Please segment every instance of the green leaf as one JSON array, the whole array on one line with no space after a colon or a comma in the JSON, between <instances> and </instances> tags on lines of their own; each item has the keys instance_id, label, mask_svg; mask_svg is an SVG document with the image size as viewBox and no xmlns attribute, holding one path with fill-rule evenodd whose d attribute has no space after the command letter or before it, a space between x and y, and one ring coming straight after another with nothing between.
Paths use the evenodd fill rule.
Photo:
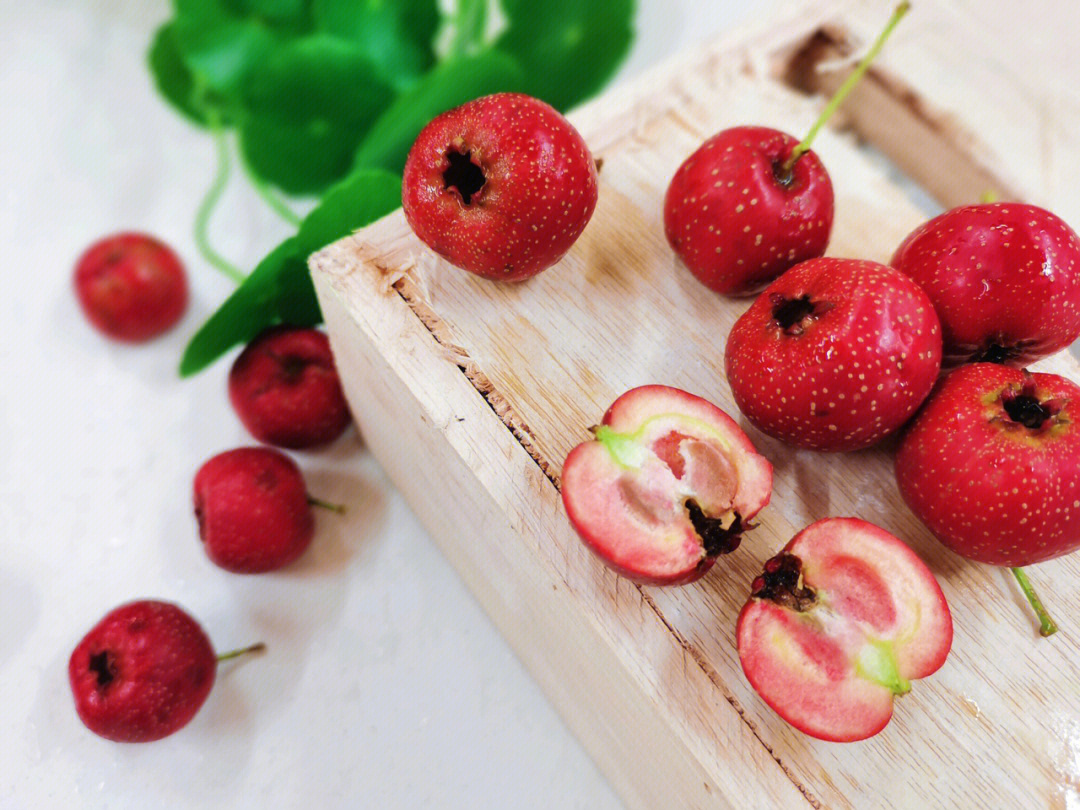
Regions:
<instances>
[{"instance_id":1,"label":"green leaf","mask_svg":"<svg viewBox=\"0 0 1080 810\"><path fill-rule=\"evenodd\" d=\"M191 72L206 87L221 96L232 99L236 98L246 77L251 70L266 60L279 44L279 38L266 27L256 22L221 19L209 25L193 18L179 18L177 22L177 42L184 61Z\"/></svg>"},{"instance_id":2,"label":"green leaf","mask_svg":"<svg viewBox=\"0 0 1080 810\"><path fill-rule=\"evenodd\" d=\"M322 321L307 267L307 257L326 244L345 236L399 206L401 197L400 177L378 170L354 173L328 191L320 205L310 212L296 235L284 241L261 261L249 277L204 324L188 344L180 365L180 375L188 376L203 369L235 345L249 341L265 328L280 322L306 327Z\"/></svg>"},{"instance_id":3,"label":"green leaf","mask_svg":"<svg viewBox=\"0 0 1080 810\"><path fill-rule=\"evenodd\" d=\"M354 164L357 168L372 167L401 172L409 149L422 127L438 114L477 97L500 91L521 91L526 83L519 63L513 58L492 48L475 55L459 57L442 62L424 76L414 88L398 97L376 122L358 149Z\"/></svg>"},{"instance_id":4,"label":"green leaf","mask_svg":"<svg viewBox=\"0 0 1080 810\"><path fill-rule=\"evenodd\" d=\"M384 79L400 90L410 85L434 63L433 43L440 21L437 0L314 0L312 14L317 29L352 43L370 58Z\"/></svg>"},{"instance_id":5,"label":"green leaf","mask_svg":"<svg viewBox=\"0 0 1080 810\"><path fill-rule=\"evenodd\" d=\"M597 92L611 76L627 52L633 38L632 27L634 0L551 0L541 3L530 0L500 0L505 15L510 22L508 27L497 40L497 46L519 59L529 80L527 91L564 111Z\"/></svg>"},{"instance_id":6,"label":"green leaf","mask_svg":"<svg viewBox=\"0 0 1080 810\"><path fill-rule=\"evenodd\" d=\"M391 88L379 79L370 61L352 45L327 35L313 35L286 44L250 72L244 86L243 99L246 113L240 124L241 145L251 170L286 191L298 194L319 191L347 173L355 150L380 111L388 105L393 95Z\"/></svg>"},{"instance_id":7,"label":"green leaf","mask_svg":"<svg viewBox=\"0 0 1080 810\"><path fill-rule=\"evenodd\" d=\"M304 27L309 21L309 0L237 0L243 13L261 18L273 24L297 27Z\"/></svg>"},{"instance_id":8,"label":"green leaf","mask_svg":"<svg viewBox=\"0 0 1080 810\"><path fill-rule=\"evenodd\" d=\"M196 100L194 78L179 53L174 23L169 23L158 29L148 54L148 61L156 86L160 93L184 115L195 123L204 126L208 123L205 114Z\"/></svg>"}]
</instances>

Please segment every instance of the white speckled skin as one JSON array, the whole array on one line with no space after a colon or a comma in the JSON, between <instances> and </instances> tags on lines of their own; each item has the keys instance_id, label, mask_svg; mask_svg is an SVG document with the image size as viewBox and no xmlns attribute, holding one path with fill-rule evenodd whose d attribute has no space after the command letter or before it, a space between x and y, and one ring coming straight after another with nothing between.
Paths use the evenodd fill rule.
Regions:
<instances>
[{"instance_id":1,"label":"white speckled skin","mask_svg":"<svg viewBox=\"0 0 1080 810\"><path fill-rule=\"evenodd\" d=\"M941 342L939 322L925 293L911 280L894 269L873 262L820 257L795 266L771 284L733 326L726 346L726 371L738 407L758 428L794 446L815 450L844 451L868 447L901 427L929 394L941 366ZM792 329L785 330L774 318L774 308L781 302L799 299L807 295L817 310Z\"/></svg>"}]
</instances>

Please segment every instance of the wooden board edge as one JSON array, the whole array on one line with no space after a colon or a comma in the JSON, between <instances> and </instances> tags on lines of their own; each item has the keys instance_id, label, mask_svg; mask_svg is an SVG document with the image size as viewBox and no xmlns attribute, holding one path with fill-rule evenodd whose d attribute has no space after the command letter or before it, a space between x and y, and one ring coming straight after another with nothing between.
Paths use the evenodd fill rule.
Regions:
<instances>
[{"instance_id":1,"label":"wooden board edge","mask_svg":"<svg viewBox=\"0 0 1080 810\"><path fill-rule=\"evenodd\" d=\"M313 277L350 405L370 449L402 491L453 566L588 751L631 808L744 806L747 780L770 786L770 807L820 807L815 797L795 780L697 660L683 665L687 695L711 695L717 714L707 754L691 743L685 729L673 724L674 714L656 710L654 696L628 664L611 633L586 614L591 603L569 588L531 543L523 542L522 527L491 494L492 477L524 489L520 497L543 497L549 509L560 510L558 491L472 383L451 362L408 304L396 294L385 294L373 283L365 317L379 323L361 322L347 306L339 283L345 264L355 264L355 251L340 243L311 257ZM636 608L624 601L619 610L633 613L634 634L623 639L672 659L689 654L654 605L643 596ZM453 441L465 437L464 424L488 454L482 459ZM475 542L477 515L487 542ZM420 428L408 436L399 426L405 422ZM404 370L397 364L405 357L416 367ZM427 479L441 469L440 482ZM534 608L523 615L522 602ZM481 480L480 465L489 480Z\"/></svg>"}]
</instances>

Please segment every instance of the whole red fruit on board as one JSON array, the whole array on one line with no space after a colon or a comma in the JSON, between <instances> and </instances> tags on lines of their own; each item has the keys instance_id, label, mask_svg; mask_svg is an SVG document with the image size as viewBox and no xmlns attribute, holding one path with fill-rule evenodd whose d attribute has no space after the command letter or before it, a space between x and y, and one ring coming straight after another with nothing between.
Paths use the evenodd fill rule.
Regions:
<instances>
[{"instance_id":1,"label":"whole red fruit on board","mask_svg":"<svg viewBox=\"0 0 1080 810\"><path fill-rule=\"evenodd\" d=\"M904 435L896 454L896 473L901 495L915 513L948 548L969 559L1000 566L1024 566L1052 559L1080 548L1080 386L1060 376L1026 371L990 363L978 363L953 370L942 381Z\"/></svg>"},{"instance_id":2,"label":"whole red fruit on board","mask_svg":"<svg viewBox=\"0 0 1080 810\"><path fill-rule=\"evenodd\" d=\"M768 560L738 618L736 634L740 662L751 685L782 718L804 733L824 740L845 742L864 739L881 732L892 716L894 698L911 690L911 681L932 674L944 664L952 645L952 617L943 593L930 570L905 543L875 525L856 518L828 518L812 524L798 533L776 556Z\"/></svg>"},{"instance_id":3,"label":"whole red fruit on board","mask_svg":"<svg viewBox=\"0 0 1080 810\"><path fill-rule=\"evenodd\" d=\"M782 167L799 141L786 133L762 127L736 127L711 137L679 167L667 190L664 202L664 223L667 240L682 262L702 283L721 294L742 295L756 292L792 265L824 254L830 237L835 199L828 174L815 153L806 151L788 171Z\"/></svg>"},{"instance_id":4,"label":"whole red fruit on board","mask_svg":"<svg viewBox=\"0 0 1080 810\"><path fill-rule=\"evenodd\" d=\"M890 263L920 284L930 297L942 323L945 365L986 361L1021 366L1061 350L1080 337L1080 238L1065 222L1045 209L1013 201L963 206L944 213L919 226L900 245Z\"/></svg>"},{"instance_id":5,"label":"whole red fruit on board","mask_svg":"<svg viewBox=\"0 0 1080 810\"><path fill-rule=\"evenodd\" d=\"M726 345L726 371L738 408L762 431L796 447L826 451L849 451L869 446L898 429L913 415L930 391L941 367L941 337L938 319L926 294L907 275L871 261L819 257L791 268L770 285L733 326Z\"/></svg>"},{"instance_id":6,"label":"whole red fruit on board","mask_svg":"<svg viewBox=\"0 0 1080 810\"><path fill-rule=\"evenodd\" d=\"M143 600L129 603L112 610L93 627L77 645L68 661L69 680L79 718L92 732L111 740L121 742L146 742L160 739L177 731L191 720L205 701L214 683L218 661L263 648L261 643L216 657L208 638L196 621L178 606L161 601Z\"/></svg>"},{"instance_id":7,"label":"whole red fruit on board","mask_svg":"<svg viewBox=\"0 0 1080 810\"><path fill-rule=\"evenodd\" d=\"M572 246L592 216L597 201L598 183L595 163L582 137L560 113L544 102L523 94L501 93L476 99L436 117L422 129L407 157L403 178L403 207L410 226L421 240L451 263L487 279L519 282L539 273L559 260Z\"/></svg>"},{"instance_id":8,"label":"whole red fruit on board","mask_svg":"<svg viewBox=\"0 0 1080 810\"><path fill-rule=\"evenodd\" d=\"M679 167L664 197L665 235L676 254L702 283L720 293L739 296L756 292L789 268L806 260L824 255L833 222L834 198L831 182L819 158L809 149L817 134L862 77L910 5L904 0L851 74L837 90L802 141L772 128L743 126L722 131L707 141Z\"/></svg>"},{"instance_id":9,"label":"whole red fruit on board","mask_svg":"<svg viewBox=\"0 0 1080 810\"><path fill-rule=\"evenodd\" d=\"M314 519L302 474L294 462L281 452L266 447L234 449L214 456L201 466L194 479L194 509L205 551L216 565L236 573L260 573L278 569L297 559L310 544L314 531Z\"/></svg>"},{"instance_id":10,"label":"whole red fruit on board","mask_svg":"<svg viewBox=\"0 0 1080 810\"><path fill-rule=\"evenodd\" d=\"M768 503L772 488L772 465L758 453L744 432L721 409L701 398L670 386L651 385L632 389L615 400L593 432L596 439L580 444L568 454L562 472L562 497L571 523L587 546L609 567L636 582L666 585L693 582L710 569L718 555L734 551L751 519Z\"/></svg>"},{"instance_id":11,"label":"whole red fruit on board","mask_svg":"<svg viewBox=\"0 0 1080 810\"><path fill-rule=\"evenodd\" d=\"M968 559L1011 568L1040 620L1043 636L1057 630L1021 568L1072 552L1080 546L1080 386L1058 375L1035 373L991 363L977 363L955 369L943 379L903 437L896 456L896 476L902 497L918 518L949 548Z\"/></svg>"},{"instance_id":12,"label":"whole red fruit on board","mask_svg":"<svg viewBox=\"0 0 1080 810\"><path fill-rule=\"evenodd\" d=\"M228 384L229 397L235 411L249 432L258 440L275 446L300 449L322 445L334 440L346 429L351 419L327 336L316 329L283 326L267 329L253 340L236 359L229 373Z\"/></svg>"},{"instance_id":13,"label":"whole red fruit on board","mask_svg":"<svg viewBox=\"0 0 1080 810\"><path fill-rule=\"evenodd\" d=\"M180 259L167 245L148 235L137 233L121 233L101 240L90 246L78 260L74 275L74 285L81 308L90 322L100 331L110 337L127 342L142 342L166 332L179 321L186 309L189 295L186 274Z\"/></svg>"}]
</instances>

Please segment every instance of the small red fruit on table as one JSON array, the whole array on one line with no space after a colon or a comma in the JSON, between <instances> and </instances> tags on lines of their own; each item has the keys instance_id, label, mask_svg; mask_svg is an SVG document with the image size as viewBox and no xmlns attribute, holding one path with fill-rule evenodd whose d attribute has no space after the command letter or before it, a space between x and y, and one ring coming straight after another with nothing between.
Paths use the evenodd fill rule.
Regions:
<instances>
[{"instance_id":1,"label":"small red fruit on table","mask_svg":"<svg viewBox=\"0 0 1080 810\"><path fill-rule=\"evenodd\" d=\"M313 536L314 526L311 504L300 470L288 456L270 447L234 449L214 456L202 465L194 479L194 509L205 551L216 565L236 573L259 573L278 569L292 562L306 550Z\"/></svg>"},{"instance_id":2,"label":"small red fruit on table","mask_svg":"<svg viewBox=\"0 0 1080 810\"><path fill-rule=\"evenodd\" d=\"M409 153L404 170L402 200L407 220L418 237L452 264L488 279L521 282L557 262L572 246L592 216L599 195L595 163L581 135L558 111L540 100L522 94L502 93L476 99L436 117L422 129Z\"/></svg>"},{"instance_id":3,"label":"small red fruit on table","mask_svg":"<svg viewBox=\"0 0 1080 810\"><path fill-rule=\"evenodd\" d=\"M74 276L74 285L79 302L86 316L96 328L109 337L128 342L142 342L166 332L179 321L186 309L188 301L188 287L186 275L181 261L169 247L151 236L135 233L122 233L104 239L92 245L78 260Z\"/></svg>"},{"instance_id":4,"label":"small red fruit on table","mask_svg":"<svg viewBox=\"0 0 1080 810\"><path fill-rule=\"evenodd\" d=\"M111 740L121 742L148 742L170 735L189 723L205 701L214 683L218 661L263 648L260 644L217 657L200 625L181 608L166 602L143 600L123 605L110 612L85 635L69 659L69 679L79 717L92 732Z\"/></svg>"},{"instance_id":5,"label":"small red fruit on table","mask_svg":"<svg viewBox=\"0 0 1080 810\"><path fill-rule=\"evenodd\" d=\"M971 560L1013 568L1040 617L1044 636L1055 629L1019 568L1070 553L1080 547L1080 386L1055 374L1036 374L997 364L981 363L960 367L946 376L904 435L896 455L896 473L901 495L918 518L950 549Z\"/></svg>"},{"instance_id":6,"label":"small red fruit on table","mask_svg":"<svg viewBox=\"0 0 1080 810\"><path fill-rule=\"evenodd\" d=\"M770 501L773 467L756 450L742 430L720 409L700 397L667 386L651 385L633 389L618 397L593 431L596 439L580 444L569 453L562 470L562 496L570 521L586 545L609 567L636 582L667 585L688 583L701 577L713 564L717 555L734 551L751 519Z\"/></svg>"},{"instance_id":7,"label":"small red fruit on table","mask_svg":"<svg viewBox=\"0 0 1080 810\"><path fill-rule=\"evenodd\" d=\"M905 543L873 524L854 518L828 518L804 528L775 556L767 561L737 622L737 646L743 669L751 685L782 718L809 735L829 741L856 741L872 736L884 728L892 716L894 696L908 693L912 680L931 675L943 665L951 648L953 629L949 607L932 573Z\"/></svg>"},{"instance_id":8,"label":"small red fruit on table","mask_svg":"<svg viewBox=\"0 0 1080 810\"><path fill-rule=\"evenodd\" d=\"M938 319L926 294L907 275L875 262L820 257L795 266L771 284L733 326L726 345L726 371L738 407L759 429L796 447L828 451L846 451L867 447L898 429L913 415L930 391L941 367L941 339Z\"/></svg>"},{"instance_id":9,"label":"small red fruit on table","mask_svg":"<svg viewBox=\"0 0 1080 810\"><path fill-rule=\"evenodd\" d=\"M827 171L809 145L860 79L910 5L901 3L880 36L828 104L803 141L769 127L745 126L724 130L705 141L676 171L664 199L664 227L669 244L685 266L707 287L722 294L745 295L756 292L793 265L823 255L828 245L834 214L834 193Z\"/></svg>"},{"instance_id":10,"label":"small red fruit on table","mask_svg":"<svg viewBox=\"0 0 1080 810\"><path fill-rule=\"evenodd\" d=\"M1021 366L1064 349L1080 336L1080 238L1064 221L1040 207L1012 202L960 206L928 221L907 236L889 263L915 280L928 293L942 322L945 365L986 361Z\"/></svg>"},{"instance_id":11,"label":"small red fruit on table","mask_svg":"<svg viewBox=\"0 0 1080 810\"><path fill-rule=\"evenodd\" d=\"M265 331L249 344L232 365L228 380L229 397L235 411L249 432L259 441L292 449L308 448L328 443L341 435L350 423L351 418L326 335L316 329L280 326Z\"/></svg>"}]
</instances>

